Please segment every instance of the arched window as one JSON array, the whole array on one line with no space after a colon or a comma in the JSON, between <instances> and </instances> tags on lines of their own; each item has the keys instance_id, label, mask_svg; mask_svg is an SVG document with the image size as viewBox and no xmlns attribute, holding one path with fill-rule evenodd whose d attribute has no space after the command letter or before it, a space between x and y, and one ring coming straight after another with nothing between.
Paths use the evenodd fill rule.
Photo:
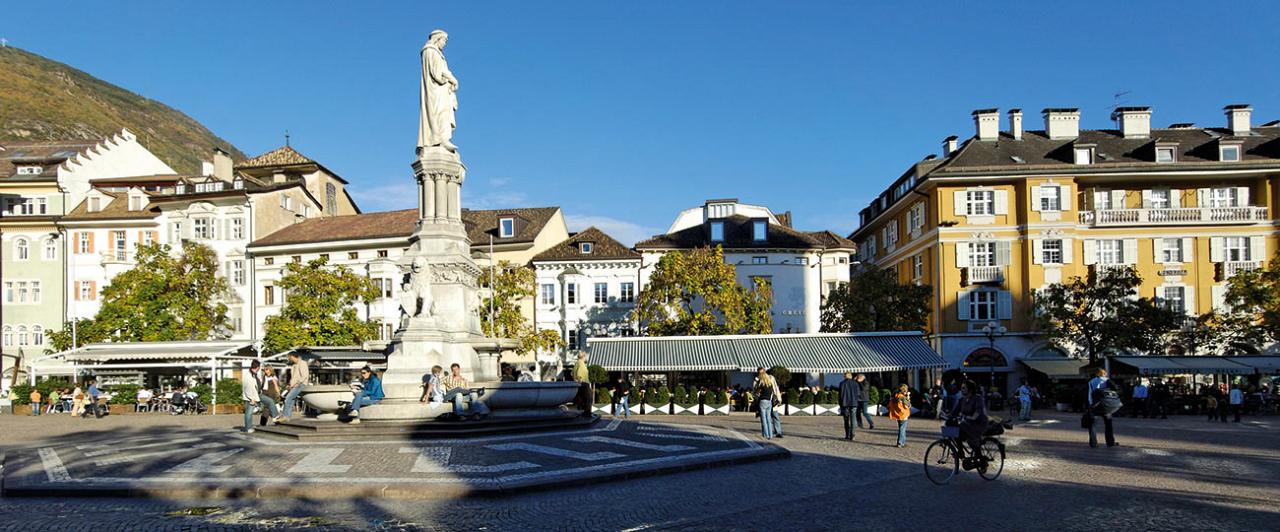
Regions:
<instances>
[{"instance_id":1,"label":"arched window","mask_svg":"<svg viewBox=\"0 0 1280 532\"><path fill-rule=\"evenodd\" d=\"M14 243L16 260L28 260L29 256L29 243L27 239L23 238L17 238Z\"/></svg>"},{"instance_id":2,"label":"arched window","mask_svg":"<svg viewBox=\"0 0 1280 532\"><path fill-rule=\"evenodd\" d=\"M968 355L962 364L966 370L971 370L996 367L1007 367L1008 364L1003 354L991 348L983 347L975 350Z\"/></svg>"},{"instance_id":3,"label":"arched window","mask_svg":"<svg viewBox=\"0 0 1280 532\"><path fill-rule=\"evenodd\" d=\"M19 346L24 346L29 345L29 340L27 327L20 324L17 328L17 338Z\"/></svg>"},{"instance_id":4,"label":"arched window","mask_svg":"<svg viewBox=\"0 0 1280 532\"><path fill-rule=\"evenodd\" d=\"M32 326L32 345L40 346L44 344L44 332L42 326L38 325Z\"/></svg>"},{"instance_id":5,"label":"arched window","mask_svg":"<svg viewBox=\"0 0 1280 532\"><path fill-rule=\"evenodd\" d=\"M57 260L57 242L54 238L49 238L44 241L44 245L43 260Z\"/></svg>"},{"instance_id":6,"label":"arched window","mask_svg":"<svg viewBox=\"0 0 1280 532\"><path fill-rule=\"evenodd\" d=\"M10 346L14 345L13 327L6 324L3 328L3 346Z\"/></svg>"}]
</instances>

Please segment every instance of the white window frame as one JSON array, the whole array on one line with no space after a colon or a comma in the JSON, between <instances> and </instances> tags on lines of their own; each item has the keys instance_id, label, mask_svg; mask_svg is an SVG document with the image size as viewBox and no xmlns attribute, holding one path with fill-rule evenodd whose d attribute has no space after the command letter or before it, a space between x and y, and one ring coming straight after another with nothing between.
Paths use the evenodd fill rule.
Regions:
<instances>
[{"instance_id":1,"label":"white window frame","mask_svg":"<svg viewBox=\"0 0 1280 532\"><path fill-rule=\"evenodd\" d=\"M769 264L768 257L766 256L753 256L751 259L751 265L765 265Z\"/></svg>"},{"instance_id":2,"label":"white window frame","mask_svg":"<svg viewBox=\"0 0 1280 532\"><path fill-rule=\"evenodd\" d=\"M1181 263L1185 262L1185 251L1182 246L1183 238L1161 238L1161 253L1160 262L1165 263Z\"/></svg>"},{"instance_id":3,"label":"white window frame","mask_svg":"<svg viewBox=\"0 0 1280 532\"><path fill-rule=\"evenodd\" d=\"M88 231L83 231L78 233L77 246L78 254L85 254L89 253L90 245L90 235Z\"/></svg>"},{"instance_id":4,"label":"white window frame","mask_svg":"<svg viewBox=\"0 0 1280 532\"><path fill-rule=\"evenodd\" d=\"M1230 145L1223 145L1219 146L1220 158L1221 162L1237 162L1242 160L1242 145L1236 144L1232 144ZM1229 158L1227 153L1234 153L1234 156Z\"/></svg>"},{"instance_id":5,"label":"white window frame","mask_svg":"<svg viewBox=\"0 0 1280 532\"><path fill-rule=\"evenodd\" d=\"M599 304L606 304L608 301L608 283L604 282L596 282L593 287L593 293L594 303Z\"/></svg>"},{"instance_id":6,"label":"white window frame","mask_svg":"<svg viewBox=\"0 0 1280 532\"><path fill-rule=\"evenodd\" d=\"M1250 253L1249 237L1230 236L1223 238L1223 257L1225 262L1247 262L1251 260Z\"/></svg>"},{"instance_id":7,"label":"white window frame","mask_svg":"<svg viewBox=\"0 0 1280 532\"><path fill-rule=\"evenodd\" d=\"M1074 164L1081 165L1088 165L1093 164L1094 158L1094 149L1090 147L1079 147L1073 149L1074 157Z\"/></svg>"},{"instance_id":8,"label":"white window frame","mask_svg":"<svg viewBox=\"0 0 1280 532\"><path fill-rule=\"evenodd\" d=\"M591 254L593 250L593 246L591 242L583 242L579 244L580 253L585 254Z\"/></svg>"},{"instance_id":9,"label":"white window frame","mask_svg":"<svg viewBox=\"0 0 1280 532\"><path fill-rule=\"evenodd\" d=\"M43 247L43 260L57 260L57 241L51 238L49 238L44 240Z\"/></svg>"},{"instance_id":10,"label":"white window frame","mask_svg":"<svg viewBox=\"0 0 1280 532\"><path fill-rule=\"evenodd\" d=\"M973 242L969 244L969 265L972 267L988 267L997 265L996 246L996 242ZM979 257L985 257L985 260L979 260Z\"/></svg>"},{"instance_id":11,"label":"white window frame","mask_svg":"<svg viewBox=\"0 0 1280 532\"><path fill-rule=\"evenodd\" d=\"M1164 209L1171 208L1172 204L1172 193L1171 189L1165 188L1156 188L1149 191L1150 203L1149 208L1154 209Z\"/></svg>"},{"instance_id":12,"label":"white window frame","mask_svg":"<svg viewBox=\"0 0 1280 532\"><path fill-rule=\"evenodd\" d=\"M1172 163L1176 162L1176 149L1172 147L1157 147L1156 150L1155 162L1163 164ZM1161 154L1167 154L1167 157L1162 159Z\"/></svg>"},{"instance_id":13,"label":"white window frame","mask_svg":"<svg viewBox=\"0 0 1280 532\"><path fill-rule=\"evenodd\" d=\"M213 220L208 217L196 217L192 219L193 225L192 238L196 240L211 240L213 237Z\"/></svg>"},{"instance_id":14,"label":"white window frame","mask_svg":"<svg viewBox=\"0 0 1280 532\"><path fill-rule=\"evenodd\" d=\"M1056 186L1042 186L1040 189L1040 210L1045 211L1054 212L1062 210L1062 187Z\"/></svg>"},{"instance_id":15,"label":"white window frame","mask_svg":"<svg viewBox=\"0 0 1280 532\"><path fill-rule=\"evenodd\" d=\"M1181 314L1187 314L1187 303L1186 299L1187 291L1187 287L1182 285L1165 285L1160 287L1160 295L1158 299L1163 306L1168 309L1173 310ZM1170 297L1170 290L1177 290L1177 297ZM1172 304L1174 302L1178 303L1176 307Z\"/></svg>"},{"instance_id":16,"label":"white window frame","mask_svg":"<svg viewBox=\"0 0 1280 532\"><path fill-rule=\"evenodd\" d=\"M240 240L244 238L244 219L241 217L234 217L229 220L230 233L229 238L233 240Z\"/></svg>"},{"instance_id":17,"label":"white window frame","mask_svg":"<svg viewBox=\"0 0 1280 532\"><path fill-rule=\"evenodd\" d=\"M995 216L995 190L983 190L965 190L966 207L967 216Z\"/></svg>"},{"instance_id":18,"label":"white window frame","mask_svg":"<svg viewBox=\"0 0 1280 532\"><path fill-rule=\"evenodd\" d=\"M917 254L912 257L912 271L914 280L921 280L923 277L923 254Z\"/></svg>"},{"instance_id":19,"label":"white window frame","mask_svg":"<svg viewBox=\"0 0 1280 532\"><path fill-rule=\"evenodd\" d=\"M620 289L619 302L626 303L634 303L635 299L635 284L632 282L622 282L620 285Z\"/></svg>"},{"instance_id":20,"label":"white window frame","mask_svg":"<svg viewBox=\"0 0 1280 532\"><path fill-rule=\"evenodd\" d=\"M30 242L27 238L19 237L14 240L14 252L15 260L20 261L27 261L30 257Z\"/></svg>"},{"instance_id":21,"label":"white window frame","mask_svg":"<svg viewBox=\"0 0 1280 532\"><path fill-rule=\"evenodd\" d=\"M504 217L499 219L499 238L510 238L515 236L514 218L510 217Z\"/></svg>"},{"instance_id":22,"label":"white window frame","mask_svg":"<svg viewBox=\"0 0 1280 532\"><path fill-rule=\"evenodd\" d=\"M579 300L578 293L578 287L576 282L565 283L565 305L573 305L578 304Z\"/></svg>"},{"instance_id":23,"label":"white window frame","mask_svg":"<svg viewBox=\"0 0 1280 532\"><path fill-rule=\"evenodd\" d=\"M969 305L969 321L994 321L998 319L998 296L999 292L995 290L974 290L969 293L968 303ZM979 309L986 310L985 316L979 313Z\"/></svg>"},{"instance_id":24,"label":"white window frame","mask_svg":"<svg viewBox=\"0 0 1280 532\"><path fill-rule=\"evenodd\" d=\"M1065 242L1061 239L1046 239L1041 242L1041 260L1042 264L1051 265L1059 265L1064 264L1064 257L1063 250Z\"/></svg>"},{"instance_id":25,"label":"white window frame","mask_svg":"<svg viewBox=\"0 0 1280 532\"><path fill-rule=\"evenodd\" d=\"M233 286L243 286L245 281L244 270L244 262L241 260L231 260L229 263L229 269L228 276Z\"/></svg>"},{"instance_id":26,"label":"white window frame","mask_svg":"<svg viewBox=\"0 0 1280 532\"><path fill-rule=\"evenodd\" d=\"M1239 196L1237 187L1216 187L1209 190L1209 207L1214 208L1226 208L1239 206Z\"/></svg>"},{"instance_id":27,"label":"white window frame","mask_svg":"<svg viewBox=\"0 0 1280 532\"><path fill-rule=\"evenodd\" d=\"M1125 264L1124 249L1124 242L1120 239L1101 239L1097 241L1096 260L1097 264L1104 265L1120 265ZM1107 260L1108 257L1113 257L1115 261Z\"/></svg>"}]
</instances>

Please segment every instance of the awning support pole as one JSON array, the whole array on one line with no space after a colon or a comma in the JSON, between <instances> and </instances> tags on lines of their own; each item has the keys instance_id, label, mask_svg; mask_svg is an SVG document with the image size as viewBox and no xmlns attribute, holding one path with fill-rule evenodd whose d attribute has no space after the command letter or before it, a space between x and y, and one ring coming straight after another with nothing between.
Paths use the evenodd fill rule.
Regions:
<instances>
[{"instance_id":1,"label":"awning support pole","mask_svg":"<svg viewBox=\"0 0 1280 532\"><path fill-rule=\"evenodd\" d=\"M212 382L212 393L213 397L211 399L210 411L211 415L216 415L217 397L217 375L216 358L211 356L210 359L210 374Z\"/></svg>"}]
</instances>

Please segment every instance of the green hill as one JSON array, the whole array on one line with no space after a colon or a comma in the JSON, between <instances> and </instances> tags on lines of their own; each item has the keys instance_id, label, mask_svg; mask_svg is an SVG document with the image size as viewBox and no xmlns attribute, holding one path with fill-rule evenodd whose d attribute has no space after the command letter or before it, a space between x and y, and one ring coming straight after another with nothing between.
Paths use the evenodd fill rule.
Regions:
<instances>
[{"instance_id":1,"label":"green hill","mask_svg":"<svg viewBox=\"0 0 1280 532\"><path fill-rule=\"evenodd\" d=\"M238 160L246 158L240 151L192 118L173 108L98 79L80 70L13 47L0 48L0 140L43 140L97 138L106 136L125 128L135 133L146 147L180 173L198 173L201 161L208 159L212 147L221 147Z\"/></svg>"}]
</instances>

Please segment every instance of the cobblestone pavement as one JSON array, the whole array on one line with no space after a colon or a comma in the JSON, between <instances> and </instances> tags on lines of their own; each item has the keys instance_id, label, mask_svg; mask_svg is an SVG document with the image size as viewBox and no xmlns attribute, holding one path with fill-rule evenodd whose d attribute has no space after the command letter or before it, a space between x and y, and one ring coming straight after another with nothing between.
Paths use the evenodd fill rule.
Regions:
<instances>
[{"instance_id":1,"label":"cobblestone pavement","mask_svg":"<svg viewBox=\"0 0 1280 532\"><path fill-rule=\"evenodd\" d=\"M1207 423L1200 418L1179 417L1168 420L1117 419L1118 449L1088 449L1076 416L1045 413L1042 421L1021 425L1004 436L1010 452L1003 476L991 483L965 471L948 486L933 486L922 476L921 456L938 431L933 420L912 420L907 449L893 447L896 432L888 419L879 419L876 431L860 431L855 442L842 441L839 418L784 417L785 440L774 440L792 451L790 459L497 497L424 500L358 499L191 500L0 498L0 530L248 530L310 528L321 530L884 530L967 528L1094 530L1099 528L1141 530L1276 530L1280 517L1280 416L1248 419L1242 424ZM225 429L235 424L237 417L115 416L101 420L40 419L0 416L0 443L6 450L94 439L170 435L201 429ZM643 417L642 422L716 430L732 429L758 440L758 423L751 416L724 417Z\"/></svg>"}]
</instances>

